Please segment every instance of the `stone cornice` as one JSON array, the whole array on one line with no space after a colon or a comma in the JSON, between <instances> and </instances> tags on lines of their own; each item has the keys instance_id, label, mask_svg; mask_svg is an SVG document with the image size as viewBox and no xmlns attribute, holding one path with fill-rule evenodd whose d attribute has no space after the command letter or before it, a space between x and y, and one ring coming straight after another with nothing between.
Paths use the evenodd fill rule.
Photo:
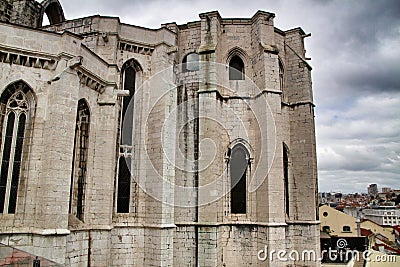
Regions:
<instances>
[{"instance_id":1,"label":"stone cornice","mask_svg":"<svg viewBox=\"0 0 400 267\"><path fill-rule=\"evenodd\" d=\"M55 70L58 63L58 59L53 56L48 55L39 53L35 53L31 51L25 50L19 50L3 46L0 45L0 62L12 65L20 65L20 66L36 68L48 70Z\"/></svg>"},{"instance_id":2,"label":"stone cornice","mask_svg":"<svg viewBox=\"0 0 400 267\"><path fill-rule=\"evenodd\" d=\"M81 84L86 86L93 90L98 91L101 95L104 91L106 86L110 84L110 83L104 80L91 72L82 66L81 65L78 69L77 67L77 73Z\"/></svg>"},{"instance_id":3,"label":"stone cornice","mask_svg":"<svg viewBox=\"0 0 400 267\"><path fill-rule=\"evenodd\" d=\"M120 40L118 46L120 51L121 50L144 55L149 55L151 56L154 50L154 46L152 45L139 43L126 40Z\"/></svg>"}]
</instances>

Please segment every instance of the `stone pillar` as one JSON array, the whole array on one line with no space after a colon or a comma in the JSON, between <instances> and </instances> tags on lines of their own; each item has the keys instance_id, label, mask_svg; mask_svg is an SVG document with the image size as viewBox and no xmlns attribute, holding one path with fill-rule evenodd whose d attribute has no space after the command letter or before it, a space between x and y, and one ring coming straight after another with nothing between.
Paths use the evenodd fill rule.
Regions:
<instances>
[{"instance_id":1,"label":"stone pillar","mask_svg":"<svg viewBox=\"0 0 400 267\"><path fill-rule=\"evenodd\" d=\"M41 211L36 215L40 218L39 225L45 229L68 229L69 196L72 168L72 164L75 130L77 106L78 101L79 79L75 71L69 68L64 70L61 67L56 69L56 73L60 73L60 79L52 83L47 89L47 102L43 134L43 146L45 147L43 157L42 174L39 180L39 184L37 210Z\"/></svg>"},{"instance_id":2,"label":"stone pillar","mask_svg":"<svg viewBox=\"0 0 400 267\"><path fill-rule=\"evenodd\" d=\"M145 161L143 162L146 166L146 177L139 177L139 182L140 186L144 186L145 194L144 198L138 199L140 203L144 201L146 215L143 219L145 227L145 265L172 266L173 262L173 229L175 228L174 221L174 208L175 152L177 138L176 135L176 111L177 91L175 87L175 77L173 65L173 60L170 56L168 47L164 46L160 46L154 52L157 56L158 60L154 62L154 67L151 72L157 74L151 77L146 86L146 92L149 102L144 105L144 111L145 116L142 123L146 129L145 136L145 146L143 152ZM142 217L140 213L137 214Z\"/></svg>"},{"instance_id":3,"label":"stone pillar","mask_svg":"<svg viewBox=\"0 0 400 267\"><path fill-rule=\"evenodd\" d=\"M222 204L215 200L218 198L218 184L222 185L222 181L218 181L218 175L222 173L223 153L220 148L222 143L220 129L215 122L219 105L218 95L216 83L217 82L216 53L215 49L218 41L221 30L221 18L218 12L200 13L201 23L201 45L199 49L200 57L200 85L198 94L199 104L199 130L198 134L199 146L199 185L198 196L200 205L198 208L198 220L200 224L205 223L215 224L218 220L218 212L222 212ZM217 266L218 262L217 236L218 228L214 226L207 227L203 226L199 226L197 230L198 237L197 252L198 257L197 266Z\"/></svg>"},{"instance_id":4,"label":"stone pillar","mask_svg":"<svg viewBox=\"0 0 400 267\"><path fill-rule=\"evenodd\" d=\"M304 58L305 53L303 39L304 32L300 29L297 29L287 32L286 41L286 76L289 106L290 132L290 149L292 164L292 170L295 175L295 181L293 181L294 199L298 208L294 209L298 212L294 219L298 220L315 221L317 213L317 195L318 191L317 184L316 155L314 108L312 93L311 68L307 63ZM304 209L300 207L312 204L312 209Z\"/></svg>"}]
</instances>

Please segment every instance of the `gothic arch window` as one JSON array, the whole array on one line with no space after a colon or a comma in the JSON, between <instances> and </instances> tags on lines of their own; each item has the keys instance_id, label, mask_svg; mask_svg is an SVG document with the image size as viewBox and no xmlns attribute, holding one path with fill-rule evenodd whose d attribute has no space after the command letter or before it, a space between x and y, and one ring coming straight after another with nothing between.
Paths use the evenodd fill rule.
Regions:
<instances>
[{"instance_id":1,"label":"gothic arch window","mask_svg":"<svg viewBox=\"0 0 400 267\"><path fill-rule=\"evenodd\" d=\"M237 55L234 55L231 59L229 63L229 80L244 80L244 63L242 59Z\"/></svg>"},{"instance_id":2,"label":"gothic arch window","mask_svg":"<svg viewBox=\"0 0 400 267\"><path fill-rule=\"evenodd\" d=\"M0 213L14 214L16 212L18 191L19 184L23 167L24 157L24 151L26 147L27 131L29 130L35 108L35 104L33 94L30 88L24 82L20 81L9 85L1 95L0 99L1 111L1 158L0 191Z\"/></svg>"},{"instance_id":3,"label":"gothic arch window","mask_svg":"<svg viewBox=\"0 0 400 267\"><path fill-rule=\"evenodd\" d=\"M284 67L282 62L279 58L279 76L280 86L280 90L283 90L284 86Z\"/></svg>"},{"instance_id":4,"label":"gothic arch window","mask_svg":"<svg viewBox=\"0 0 400 267\"><path fill-rule=\"evenodd\" d=\"M135 60L131 60L124 64L122 71L122 83L123 89L129 91L129 96L124 97L122 101L121 114L120 140L119 147L118 171L117 190L117 213L130 213L131 187L131 178L133 145L133 141L134 105L134 98L138 76L141 71L141 68Z\"/></svg>"},{"instance_id":5,"label":"gothic arch window","mask_svg":"<svg viewBox=\"0 0 400 267\"><path fill-rule=\"evenodd\" d=\"M54 24L58 24L64 22L65 20L64 12L60 3L58 0L46 0L41 3L42 5L42 13L41 17L43 25L50 24L50 25Z\"/></svg>"},{"instance_id":6,"label":"gothic arch window","mask_svg":"<svg viewBox=\"0 0 400 267\"><path fill-rule=\"evenodd\" d=\"M234 146L231 152L230 157L230 161L231 195L231 214L245 214L247 209L246 210L247 200L247 188L246 184L247 176L247 170L249 163L249 154L246 148L240 144Z\"/></svg>"},{"instance_id":7,"label":"gothic arch window","mask_svg":"<svg viewBox=\"0 0 400 267\"><path fill-rule=\"evenodd\" d=\"M197 71L199 70L199 55L196 53L189 53L183 58L182 65L182 72Z\"/></svg>"},{"instance_id":8,"label":"gothic arch window","mask_svg":"<svg viewBox=\"0 0 400 267\"><path fill-rule=\"evenodd\" d=\"M84 212L85 204L85 196L86 180L87 166L89 137L90 117L90 113L89 108L85 100L81 99L78 104L75 128L74 148L73 157L71 180L70 195L70 214L74 214L77 218L83 221Z\"/></svg>"},{"instance_id":9,"label":"gothic arch window","mask_svg":"<svg viewBox=\"0 0 400 267\"><path fill-rule=\"evenodd\" d=\"M284 183L285 203L285 212L289 217L290 205L289 178L289 158L288 151L287 147L285 143L283 143L283 165Z\"/></svg>"}]
</instances>

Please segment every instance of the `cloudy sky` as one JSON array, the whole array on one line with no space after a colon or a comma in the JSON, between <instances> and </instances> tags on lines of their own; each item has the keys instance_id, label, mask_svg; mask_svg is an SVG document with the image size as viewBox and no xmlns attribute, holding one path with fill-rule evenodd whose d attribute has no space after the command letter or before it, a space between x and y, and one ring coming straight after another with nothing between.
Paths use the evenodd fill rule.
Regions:
<instances>
[{"instance_id":1,"label":"cloudy sky","mask_svg":"<svg viewBox=\"0 0 400 267\"><path fill-rule=\"evenodd\" d=\"M67 19L96 14L121 17L121 22L153 28L158 28L161 23L174 21L181 24L199 19L198 14L207 11L218 10L223 17L250 17L258 10L268 11L276 14L275 26L283 30L300 26L308 33L312 33L312 37L306 39L307 56L312 58L313 74L313 87L316 106L317 145L320 191L365 192L369 183L378 183L379 188L390 187L400 189L400 0L247 0L243 1L235 0L139 0L61 0Z\"/></svg>"}]
</instances>

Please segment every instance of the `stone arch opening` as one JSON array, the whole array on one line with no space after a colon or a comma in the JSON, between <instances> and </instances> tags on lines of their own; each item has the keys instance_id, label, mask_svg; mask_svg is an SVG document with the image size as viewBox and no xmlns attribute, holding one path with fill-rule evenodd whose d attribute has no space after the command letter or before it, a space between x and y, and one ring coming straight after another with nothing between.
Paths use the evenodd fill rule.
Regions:
<instances>
[{"instance_id":1,"label":"stone arch opening","mask_svg":"<svg viewBox=\"0 0 400 267\"><path fill-rule=\"evenodd\" d=\"M121 72L121 88L124 90L129 91L129 95L124 97L121 102L120 129L117 176L116 213L129 213L135 210L131 203L132 196L136 193L132 189L132 177L131 170L133 161L132 159L134 128L134 122L135 94L136 90L141 83L141 77L144 70L136 59L131 58L122 65Z\"/></svg>"},{"instance_id":2,"label":"stone arch opening","mask_svg":"<svg viewBox=\"0 0 400 267\"><path fill-rule=\"evenodd\" d=\"M284 87L284 80L285 70L284 65L281 59L279 57L278 61L279 67L279 78L280 86L280 90L283 91Z\"/></svg>"},{"instance_id":3,"label":"stone arch opening","mask_svg":"<svg viewBox=\"0 0 400 267\"><path fill-rule=\"evenodd\" d=\"M232 149L230 155L230 163L231 195L231 214L246 214L247 208L246 209L247 203L247 171L249 163L249 153L245 146L241 144L236 144Z\"/></svg>"},{"instance_id":4,"label":"stone arch opening","mask_svg":"<svg viewBox=\"0 0 400 267\"><path fill-rule=\"evenodd\" d=\"M227 65L229 66L229 80L245 80L245 77L246 69L249 65L249 59L246 53L242 48L238 47L233 47L228 53L225 60Z\"/></svg>"},{"instance_id":5,"label":"stone arch opening","mask_svg":"<svg viewBox=\"0 0 400 267\"><path fill-rule=\"evenodd\" d=\"M20 182L24 175L24 168L27 156L27 148L29 141L29 137L35 109L35 96L31 87L23 81L19 80L7 86L0 96L0 145L1 149L0 158L0 213L15 214L17 207L17 199L19 195Z\"/></svg>"},{"instance_id":6,"label":"stone arch opening","mask_svg":"<svg viewBox=\"0 0 400 267\"><path fill-rule=\"evenodd\" d=\"M79 220L83 221L84 219L85 202L86 180L89 141L90 121L90 109L86 99L80 99L78 102L75 130L74 145L71 176L69 213L75 215Z\"/></svg>"},{"instance_id":7,"label":"stone arch opening","mask_svg":"<svg viewBox=\"0 0 400 267\"><path fill-rule=\"evenodd\" d=\"M44 25L44 23L47 23L51 25L54 24L58 24L64 22L65 20L64 12L60 3L58 0L46 0L42 2L41 21L40 25Z\"/></svg>"}]
</instances>

